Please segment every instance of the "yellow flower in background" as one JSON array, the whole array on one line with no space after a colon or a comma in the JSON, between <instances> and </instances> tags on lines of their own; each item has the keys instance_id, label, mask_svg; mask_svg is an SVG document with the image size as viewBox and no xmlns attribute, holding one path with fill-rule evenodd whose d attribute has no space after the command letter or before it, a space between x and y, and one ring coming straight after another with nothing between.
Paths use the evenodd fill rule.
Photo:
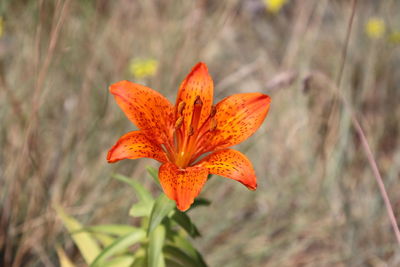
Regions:
<instances>
[{"instance_id":1,"label":"yellow flower in background","mask_svg":"<svg viewBox=\"0 0 400 267\"><path fill-rule=\"evenodd\" d=\"M139 79L154 76L157 70L158 64L157 60L153 59L134 59L130 61L129 70L130 74Z\"/></svg>"},{"instance_id":2,"label":"yellow flower in background","mask_svg":"<svg viewBox=\"0 0 400 267\"><path fill-rule=\"evenodd\" d=\"M269 12L274 13L278 13L287 2L287 0L264 0L264 4L266 5L266 8Z\"/></svg>"},{"instance_id":3,"label":"yellow flower in background","mask_svg":"<svg viewBox=\"0 0 400 267\"><path fill-rule=\"evenodd\" d=\"M391 33L388 38L389 42L396 44L400 44L400 32L398 31Z\"/></svg>"},{"instance_id":4,"label":"yellow flower in background","mask_svg":"<svg viewBox=\"0 0 400 267\"><path fill-rule=\"evenodd\" d=\"M370 37L372 39L379 39L384 35L385 31L385 23L382 19L378 18L370 18L367 22L365 26L365 31L369 38Z\"/></svg>"},{"instance_id":5,"label":"yellow flower in background","mask_svg":"<svg viewBox=\"0 0 400 267\"><path fill-rule=\"evenodd\" d=\"M0 16L0 38L1 38L4 32L4 24L3 17Z\"/></svg>"}]
</instances>

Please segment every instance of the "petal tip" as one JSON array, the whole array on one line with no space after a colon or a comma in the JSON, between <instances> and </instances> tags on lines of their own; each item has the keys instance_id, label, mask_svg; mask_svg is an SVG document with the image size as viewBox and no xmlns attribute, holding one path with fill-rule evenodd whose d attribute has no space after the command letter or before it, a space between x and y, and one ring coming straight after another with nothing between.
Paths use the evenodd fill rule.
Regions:
<instances>
[{"instance_id":1,"label":"petal tip","mask_svg":"<svg viewBox=\"0 0 400 267\"><path fill-rule=\"evenodd\" d=\"M263 99L267 101L269 103L271 103L271 97L269 95L265 94L263 94Z\"/></svg>"},{"instance_id":2,"label":"petal tip","mask_svg":"<svg viewBox=\"0 0 400 267\"><path fill-rule=\"evenodd\" d=\"M193 68L191 72L191 73L198 72L208 73L208 68L206 64L207 63L202 62L198 62Z\"/></svg>"},{"instance_id":3,"label":"petal tip","mask_svg":"<svg viewBox=\"0 0 400 267\"><path fill-rule=\"evenodd\" d=\"M123 88L125 84L131 83L131 82L126 80L122 80L122 81L117 82L109 86L109 89L110 93L115 94L116 94L119 89Z\"/></svg>"},{"instance_id":4,"label":"petal tip","mask_svg":"<svg viewBox=\"0 0 400 267\"><path fill-rule=\"evenodd\" d=\"M271 97L268 95L264 94L260 94L256 101L259 104L255 105L255 106L259 108L265 109L265 110L268 114L268 111L270 107L271 101Z\"/></svg>"},{"instance_id":5,"label":"petal tip","mask_svg":"<svg viewBox=\"0 0 400 267\"><path fill-rule=\"evenodd\" d=\"M266 105L269 105L271 102L271 97L269 95L260 93L259 97L256 98L258 102L265 102Z\"/></svg>"},{"instance_id":6,"label":"petal tip","mask_svg":"<svg viewBox=\"0 0 400 267\"><path fill-rule=\"evenodd\" d=\"M254 191L257 189L258 185L256 180L256 176L251 176L251 178L249 180L245 181L241 181L241 183L249 189L249 190Z\"/></svg>"},{"instance_id":7,"label":"petal tip","mask_svg":"<svg viewBox=\"0 0 400 267\"><path fill-rule=\"evenodd\" d=\"M247 185L248 189L252 191L255 191L256 190L258 185L257 184L256 182L254 185Z\"/></svg>"},{"instance_id":8,"label":"petal tip","mask_svg":"<svg viewBox=\"0 0 400 267\"><path fill-rule=\"evenodd\" d=\"M108 163L112 163L116 162L116 160L112 158L112 153L114 149L114 147L110 149L107 154L107 158L106 158Z\"/></svg>"},{"instance_id":9,"label":"petal tip","mask_svg":"<svg viewBox=\"0 0 400 267\"><path fill-rule=\"evenodd\" d=\"M196 67L208 69L207 64L201 61L197 63L196 66Z\"/></svg>"}]
</instances>

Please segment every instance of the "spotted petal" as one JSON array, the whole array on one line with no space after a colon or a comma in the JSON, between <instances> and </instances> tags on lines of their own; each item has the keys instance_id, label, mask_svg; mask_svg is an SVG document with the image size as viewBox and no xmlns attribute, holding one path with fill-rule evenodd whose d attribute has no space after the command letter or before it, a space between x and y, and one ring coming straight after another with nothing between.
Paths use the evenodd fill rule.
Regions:
<instances>
[{"instance_id":1,"label":"spotted petal","mask_svg":"<svg viewBox=\"0 0 400 267\"><path fill-rule=\"evenodd\" d=\"M240 152L232 149L223 149L215 152L202 159L198 166L201 166L207 168L211 174L214 174L229 178L238 181L244 185L251 190L255 190L257 186L256 177L253 166L246 156Z\"/></svg>"},{"instance_id":2,"label":"spotted petal","mask_svg":"<svg viewBox=\"0 0 400 267\"><path fill-rule=\"evenodd\" d=\"M147 135L161 143L164 143L168 136L171 128L173 117L173 111L174 109L171 103L163 96L159 93L148 87L127 81L121 81L110 86L110 92L114 95L117 102L128 118L141 130L147 132Z\"/></svg>"},{"instance_id":3,"label":"spotted petal","mask_svg":"<svg viewBox=\"0 0 400 267\"><path fill-rule=\"evenodd\" d=\"M194 199L200 192L203 186L207 179L208 173L207 168L200 166L188 167L184 169L180 169L175 165L171 163L165 163L160 167L159 172L159 179L162 187L166 195L171 199L176 201L177 206L179 210L184 211L188 209L194 201Z\"/></svg>"},{"instance_id":4,"label":"spotted petal","mask_svg":"<svg viewBox=\"0 0 400 267\"><path fill-rule=\"evenodd\" d=\"M135 159L144 157L148 158L152 158L157 160L161 162L167 162L167 158L161 146L153 141L154 140L149 139L147 134L140 131L134 131L126 134L121 137L117 142L109 151L107 157L107 162L112 163L124 159Z\"/></svg>"},{"instance_id":5,"label":"spotted petal","mask_svg":"<svg viewBox=\"0 0 400 267\"><path fill-rule=\"evenodd\" d=\"M225 148L238 144L250 137L261 125L267 115L271 101L269 96L259 93L246 93L242 94L236 94L224 99L216 105L215 122L216 126L215 130L206 134L199 145L202 153Z\"/></svg>"},{"instance_id":6,"label":"spotted petal","mask_svg":"<svg viewBox=\"0 0 400 267\"><path fill-rule=\"evenodd\" d=\"M201 114L198 122L197 123L200 127L210 114L213 98L213 82L211 76L209 75L207 66L201 62L196 65L181 84L178 92L176 106L178 112L179 106L183 107L182 113L184 120L183 122L186 132L189 132L190 130L195 102L199 97L202 103ZM186 103L183 105L180 103L182 102Z\"/></svg>"}]
</instances>

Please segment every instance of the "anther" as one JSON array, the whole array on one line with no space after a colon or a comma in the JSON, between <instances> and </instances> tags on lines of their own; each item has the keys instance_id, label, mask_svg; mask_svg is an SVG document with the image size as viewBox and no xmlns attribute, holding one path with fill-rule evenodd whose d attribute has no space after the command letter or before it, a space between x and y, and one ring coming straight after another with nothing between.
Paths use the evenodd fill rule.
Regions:
<instances>
[{"instance_id":1,"label":"anther","mask_svg":"<svg viewBox=\"0 0 400 267\"><path fill-rule=\"evenodd\" d=\"M182 115L183 110L185 107L186 103L183 101L181 101L178 106L178 114Z\"/></svg>"},{"instance_id":2,"label":"anther","mask_svg":"<svg viewBox=\"0 0 400 267\"><path fill-rule=\"evenodd\" d=\"M176 120L175 124L175 128L178 129L180 128L183 122L183 116L181 116Z\"/></svg>"},{"instance_id":3,"label":"anther","mask_svg":"<svg viewBox=\"0 0 400 267\"><path fill-rule=\"evenodd\" d=\"M211 122L210 131L214 131L216 128L217 127L217 123L215 119L212 119Z\"/></svg>"},{"instance_id":4,"label":"anther","mask_svg":"<svg viewBox=\"0 0 400 267\"><path fill-rule=\"evenodd\" d=\"M210 116L211 118L215 116L216 112L216 108L217 107L213 106L211 108Z\"/></svg>"},{"instance_id":5,"label":"anther","mask_svg":"<svg viewBox=\"0 0 400 267\"><path fill-rule=\"evenodd\" d=\"M198 105L202 106L203 104L203 103L199 95L197 95L194 103L194 106L200 106Z\"/></svg>"},{"instance_id":6,"label":"anther","mask_svg":"<svg viewBox=\"0 0 400 267\"><path fill-rule=\"evenodd\" d=\"M192 136L194 133L194 131L193 126L190 126L188 136Z\"/></svg>"}]
</instances>

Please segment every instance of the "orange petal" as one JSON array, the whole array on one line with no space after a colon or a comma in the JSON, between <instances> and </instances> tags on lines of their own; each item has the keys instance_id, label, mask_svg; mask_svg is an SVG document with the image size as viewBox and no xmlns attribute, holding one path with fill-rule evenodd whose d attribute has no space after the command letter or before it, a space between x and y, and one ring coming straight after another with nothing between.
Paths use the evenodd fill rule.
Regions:
<instances>
[{"instance_id":1,"label":"orange petal","mask_svg":"<svg viewBox=\"0 0 400 267\"><path fill-rule=\"evenodd\" d=\"M244 185L251 190L255 190L257 187L256 176L252 164L247 157L240 152L235 150L229 149L223 149L215 152L202 159L198 166L202 166L208 169L210 173L226 177L238 181Z\"/></svg>"},{"instance_id":2,"label":"orange petal","mask_svg":"<svg viewBox=\"0 0 400 267\"><path fill-rule=\"evenodd\" d=\"M195 66L182 83L179 89L177 97L176 107L179 107L179 104L183 101L185 104L182 112L184 119L184 125L186 133L190 132L190 127L192 122L192 118L194 106L195 101L199 96L202 103L201 113L199 119L196 123L200 127L210 114L212 105L213 97L213 83L212 79L209 75L207 65L201 62ZM196 126L193 127L197 128Z\"/></svg>"},{"instance_id":3,"label":"orange petal","mask_svg":"<svg viewBox=\"0 0 400 267\"><path fill-rule=\"evenodd\" d=\"M121 137L117 142L109 151L107 157L107 162L112 163L124 159L133 159L145 157L148 158L152 158L164 163L167 162L167 158L161 146L153 141L149 139L147 134L140 131L134 131L126 134Z\"/></svg>"},{"instance_id":4,"label":"orange petal","mask_svg":"<svg viewBox=\"0 0 400 267\"><path fill-rule=\"evenodd\" d=\"M140 130L145 131L159 142L164 142L169 135L169 132L172 126L173 114L173 106L164 96L148 87L137 84L127 81L121 81L110 86L110 92L114 95L117 102L126 115Z\"/></svg>"},{"instance_id":5,"label":"orange petal","mask_svg":"<svg viewBox=\"0 0 400 267\"><path fill-rule=\"evenodd\" d=\"M205 168L200 166L188 167L184 169L180 169L175 165L171 163L165 163L160 167L159 172L159 179L162 187L166 195L171 199L176 201L177 206L179 210L184 211L188 209L194 201L194 199L200 192L207 179L208 174L208 170Z\"/></svg>"},{"instance_id":6,"label":"orange petal","mask_svg":"<svg viewBox=\"0 0 400 267\"><path fill-rule=\"evenodd\" d=\"M246 93L242 94L236 94L224 99L216 105L216 112L215 117L216 129L205 135L201 142L202 150L203 153L209 151L225 148L238 144L250 137L261 125L267 115L271 101L269 96L259 93Z\"/></svg>"}]
</instances>

